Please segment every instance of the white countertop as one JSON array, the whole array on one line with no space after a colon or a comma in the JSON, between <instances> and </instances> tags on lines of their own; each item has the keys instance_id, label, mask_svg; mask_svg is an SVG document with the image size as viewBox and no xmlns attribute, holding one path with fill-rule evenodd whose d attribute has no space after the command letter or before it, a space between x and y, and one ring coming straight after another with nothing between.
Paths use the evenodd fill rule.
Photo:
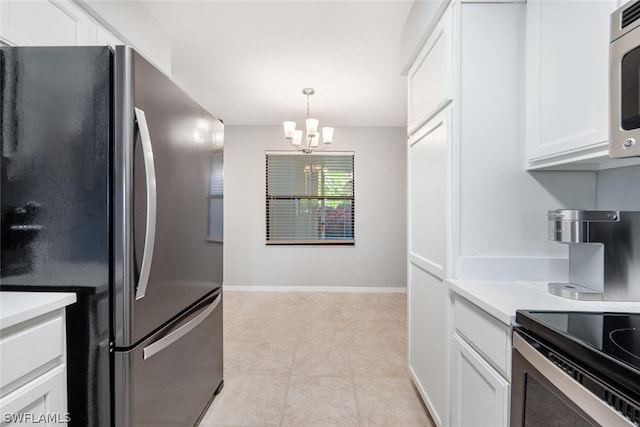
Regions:
<instances>
[{"instance_id":1,"label":"white countertop","mask_svg":"<svg viewBox=\"0 0 640 427\"><path fill-rule=\"evenodd\" d=\"M75 303L77 296L73 293L43 292L16 292L2 291L0 294L0 328L6 328L24 321Z\"/></svg>"},{"instance_id":2,"label":"white countertop","mask_svg":"<svg viewBox=\"0 0 640 427\"><path fill-rule=\"evenodd\" d=\"M506 324L511 324L515 318L515 313L517 309L534 310L587 311L636 312L640 312L640 302L587 301L578 301L555 296L547 292L547 282L511 281L478 281L451 279L447 281L448 287L502 322Z\"/></svg>"}]
</instances>

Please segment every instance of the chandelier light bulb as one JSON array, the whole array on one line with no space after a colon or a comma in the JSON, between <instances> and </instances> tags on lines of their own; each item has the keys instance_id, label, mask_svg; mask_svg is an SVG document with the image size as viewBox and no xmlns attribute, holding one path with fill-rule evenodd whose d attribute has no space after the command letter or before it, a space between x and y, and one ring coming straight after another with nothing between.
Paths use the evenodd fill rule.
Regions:
<instances>
[{"instance_id":1,"label":"chandelier light bulb","mask_svg":"<svg viewBox=\"0 0 640 427\"><path fill-rule=\"evenodd\" d=\"M301 130L295 130L293 134L293 139L292 144L296 146L300 146L301 144L303 133L303 131Z\"/></svg>"},{"instance_id":2,"label":"chandelier light bulb","mask_svg":"<svg viewBox=\"0 0 640 427\"><path fill-rule=\"evenodd\" d=\"M285 121L284 123L283 121L283 125L285 136L285 138L289 139L293 139L295 130L296 128L296 123L292 121Z\"/></svg>"},{"instance_id":3,"label":"chandelier light bulb","mask_svg":"<svg viewBox=\"0 0 640 427\"><path fill-rule=\"evenodd\" d=\"M325 144L331 144L332 142L334 132L334 128L332 127L324 127L322 128L323 142Z\"/></svg>"},{"instance_id":4,"label":"chandelier light bulb","mask_svg":"<svg viewBox=\"0 0 640 427\"><path fill-rule=\"evenodd\" d=\"M317 119L307 118L306 121L306 125L307 135L308 137L312 137L316 136L318 128L319 121Z\"/></svg>"}]
</instances>

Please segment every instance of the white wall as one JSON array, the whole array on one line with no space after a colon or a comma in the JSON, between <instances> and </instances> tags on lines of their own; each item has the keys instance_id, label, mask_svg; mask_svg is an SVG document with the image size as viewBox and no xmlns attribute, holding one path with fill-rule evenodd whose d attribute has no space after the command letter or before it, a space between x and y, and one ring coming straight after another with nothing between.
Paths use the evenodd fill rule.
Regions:
<instances>
[{"instance_id":1,"label":"white wall","mask_svg":"<svg viewBox=\"0 0 640 427\"><path fill-rule=\"evenodd\" d=\"M265 151L291 148L283 137L281 126L227 126L225 130L225 246L224 281L226 285L280 286L391 287L404 287L406 282L406 136L404 128L336 128L333 149L355 151L355 246L265 246Z\"/></svg>"},{"instance_id":2,"label":"white wall","mask_svg":"<svg viewBox=\"0 0 640 427\"><path fill-rule=\"evenodd\" d=\"M121 0L75 0L78 4L90 14L93 18L119 38L125 43L134 46L138 52L166 74L171 77L171 39L170 35L153 14L140 2Z\"/></svg>"},{"instance_id":3,"label":"white wall","mask_svg":"<svg viewBox=\"0 0 640 427\"><path fill-rule=\"evenodd\" d=\"M460 151L460 256L459 277L473 279L546 279L550 277L559 280L566 271L567 246L547 240L547 210L565 207L595 208L596 176L594 172L525 172L524 167L524 55L523 57L525 4L463 4L461 12L461 56L459 137ZM487 31L487 25L491 25L492 31Z\"/></svg>"},{"instance_id":4,"label":"white wall","mask_svg":"<svg viewBox=\"0 0 640 427\"><path fill-rule=\"evenodd\" d=\"M616 210L623 210L636 211L640 210L640 190L637 185L640 183L640 166L633 166L616 169L603 170L598 173L597 192L597 208L605 210L609 209Z\"/></svg>"}]
</instances>

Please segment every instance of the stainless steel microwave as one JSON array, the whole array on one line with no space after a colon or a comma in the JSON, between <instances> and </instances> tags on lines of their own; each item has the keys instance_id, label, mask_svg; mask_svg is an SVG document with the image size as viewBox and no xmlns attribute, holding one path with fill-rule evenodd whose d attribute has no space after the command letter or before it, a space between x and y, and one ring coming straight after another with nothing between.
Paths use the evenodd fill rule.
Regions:
<instances>
[{"instance_id":1,"label":"stainless steel microwave","mask_svg":"<svg viewBox=\"0 0 640 427\"><path fill-rule=\"evenodd\" d=\"M610 116L609 155L613 158L640 156L640 0L629 2L614 12L611 16L610 49L610 66L609 70L610 82L609 94L610 98Z\"/></svg>"}]
</instances>

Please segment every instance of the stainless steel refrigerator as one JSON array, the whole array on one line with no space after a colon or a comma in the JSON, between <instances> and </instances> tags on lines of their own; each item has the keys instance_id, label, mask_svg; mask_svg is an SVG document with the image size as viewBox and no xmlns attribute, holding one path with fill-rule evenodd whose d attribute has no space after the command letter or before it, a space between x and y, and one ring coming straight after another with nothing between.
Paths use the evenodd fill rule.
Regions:
<instances>
[{"instance_id":1,"label":"stainless steel refrigerator","mask_svg":"<svg viewBox=\"0 0 640 427\"><path fill-rule=\"evenodd\" d=\"M195 425L222 386L222 299L223 125L130 47L115 47L0 47L1 202L2 206L0 288L4 290L77 291L78 303L67 312L68 388L71 425L86 426Z\"/></svg>"}]
</instances>

